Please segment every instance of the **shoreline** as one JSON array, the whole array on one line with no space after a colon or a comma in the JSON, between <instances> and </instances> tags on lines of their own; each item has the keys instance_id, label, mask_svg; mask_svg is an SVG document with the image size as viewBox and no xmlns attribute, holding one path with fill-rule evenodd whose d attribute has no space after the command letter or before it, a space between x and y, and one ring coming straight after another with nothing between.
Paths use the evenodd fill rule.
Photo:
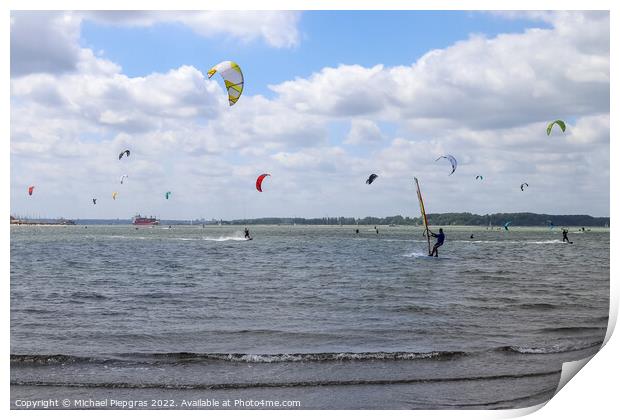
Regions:
<instances>
[{"instance_id":1,"label":"shoreline","mask_svg":"<svg viewBox=\"0 0 620 420\"><path fill-rule=\"evenodd\" d=\"M287 228L291 229L318 228L322 229L327 228L359 229L363 231L369 230L374 231L375 226L385 232L405 229L416 230L424 230L424 227L412 225L355 225L347 224L339 225L325 224L321 225L307 224L225 224L221 225L213 224L206 224L203 226L200 224L184 224L165 223L155 226L137 226L130 223L124 224L84 224L78 223L72 224L64 223L42 222L22 222L20 223L12 222L10 226L35 226L39 227L78 226L83 227L87 226L94 227L127 227L138 228L161 229L180 228L220 229L241 228L245 226L252 228ZM532 230L538 230L553 233L561 233L562 228L578 230L569 232L570 233L583 233L610 232L610 227L572 225L558 226L552 230L547 227L539 226L523 225L525 226L511 226L509 231ZM448 230L465 231L470 230L486 232L504 232L504 227L494 226L489 230L486 226L474 225L439 225L432 225L430 229L437 229L441 227ZM581 227L585 227L585 232L581 232Z\"/></svg>"}]
</instances>

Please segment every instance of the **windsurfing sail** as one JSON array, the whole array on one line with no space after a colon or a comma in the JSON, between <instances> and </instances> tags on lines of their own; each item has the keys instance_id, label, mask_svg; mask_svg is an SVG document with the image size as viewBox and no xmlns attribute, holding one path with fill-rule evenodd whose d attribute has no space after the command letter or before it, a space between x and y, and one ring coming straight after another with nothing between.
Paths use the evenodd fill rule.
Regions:
<instances>
[{"instance_id":1,"label":"windsurfing sail","mask_svg":"<svg viewBox=\"0 0 620 420\"><path fill-rule=\"evenodd\" d=\"M418 180L415 176L414 178L415 184L416 184L417 194L419 202L421 214L422 219L424 224L426 237L427 237L428 247L428 251L430 255L431 249L430 238L428 225L428 221L420 189Z\"/></svg>"}]
</instances>

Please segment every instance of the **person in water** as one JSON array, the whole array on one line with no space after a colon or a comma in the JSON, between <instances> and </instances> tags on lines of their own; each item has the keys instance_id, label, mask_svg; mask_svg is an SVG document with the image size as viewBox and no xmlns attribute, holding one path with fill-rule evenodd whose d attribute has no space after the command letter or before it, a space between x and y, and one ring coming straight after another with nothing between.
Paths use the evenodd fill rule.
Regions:
<instances>
[{"instance_id":1,"label":"person in water","mask_svg":"<svg viewBox=\"0 0 620 420\"><path fill-rule=\"evenodd\" d=\"M470 236L470 239L474 239L474 235L472 233Z\"/></svg>"},{"instance_id":2,"label":"person in water","mask_svg":"<svg viewBox=\"0 0 620 420\"><path fill-rule=\"evenodd\" d=\"M443 245L445 239L445 235L442 228L441 229L440 227L438 235L434 233L429 230L430 235L433 237L437 238L437 241L433 247L429 256L433 256L438 257L438 248Z\"/></svg>"},{"instance_id":3,"label":"person in water","mask_svg":"<svg viewBox=\"0 0 620 420\"><path fill-rule=\"evenodd\" d=\"M359 229L356 229L355 232L357 234L359 234Z\"/></svg>"},{"instance_id":4,"label":"person in water","mask_svg":"<svg viewBox=\"0 0 620 420\"><path fill-rule=\"evenodd\" d=\"M244 230L245 239L249 239L251 238L250 235L249 229L246 227Z\"/></svg>"},{"instance_id":5,"label":"person in water","mask_svg":"<svg viewBox=\"0 0 620 420\"><path fill-rule=\"evenodd\" d=\"M563 238L562 241L563 242L573 243L568 239L567 233L568 235L568 229L562 229Z\"/></svg>"}]
</instances>

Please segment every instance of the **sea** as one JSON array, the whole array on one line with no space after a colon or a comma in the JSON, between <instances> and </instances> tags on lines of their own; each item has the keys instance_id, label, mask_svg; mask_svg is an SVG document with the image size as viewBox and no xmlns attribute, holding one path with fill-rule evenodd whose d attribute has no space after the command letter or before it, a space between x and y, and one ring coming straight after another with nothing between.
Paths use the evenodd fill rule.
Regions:
<instances>
[{"instance_id":1,"label":"sea","mask_svg":"<svg viewBox=\"0 0 620 420\"><path fill-rule=\"evenodd\" d=\"M72 226L10 226L10 396L12 409L503 409L528 407L548 401L556 391L563 363L591 356L599 350L605 336L609 312L610 260L609 229L571 227L568 236L573 244L563 243L560 229L513 227L509 229L444 226L446 241L437 258L428 257L428 243L420 227L400 226L249 226L253 241L243 239L243 226L164 226L136 228L130 225L80 225Z\"/></svg>"}]
</instances>

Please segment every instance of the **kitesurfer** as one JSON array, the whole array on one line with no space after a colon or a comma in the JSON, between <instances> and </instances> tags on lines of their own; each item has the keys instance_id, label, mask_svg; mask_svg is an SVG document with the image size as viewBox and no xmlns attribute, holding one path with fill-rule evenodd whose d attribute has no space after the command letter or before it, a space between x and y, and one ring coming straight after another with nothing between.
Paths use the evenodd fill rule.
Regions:
<instances>
[{"instance_id":1,"label":"kitesurfer","mask_svg":"<svg viewBox=\"0 0 620 420\"><path fill-rule=\"evenodd\" d=\"M247 240L251 239L250 233L248 228L246 227L244 230L244 235Z\"/></svg>"},{"instance_id":2,"label":"kitesurfer","mask_svg":"<svg viewBox=\"0 0 620 420\"><path fill-rule=\"evenodd\" d=\"M376 232L376 234L379 234L379 231L377 227L375 226L374 228Z\"/></svg>"},{"instance_id":3,"label":"kitesurfer","mask_svg":"<svg viewBox=\"0 0 620 420\"><path fill-rule=\"evenodd\" d=\"M563 237L562 242L568 242L569 244L573 244L572 243L568 238L567 233L568 235L568 229L562 229L562 231Z\"/></svg>"},{"instance_id":4,"label":"kitesurfer","mask_svg":"<svg viewBox=\"0 0 620 420\"><path fill-rule=\"evenodd\" d=\"M470 239L474 239L474 235L472 233L470 236Z\"/></svg>"},{"instance_id":5,"label":"kitesurfer","mask_svg":"<svg viewBox=\"0 0 620 420\"><path fill-rule=\"evenodd\" d=\"M356 229L355 232L357 234L359 234L359 229Z\"/></svg>"},{"instance_id":6,"label":"kitesurfer","mask_svg":"<svg viewBox=\"0 0 620 420\"><path fill-rule=\"evenodd\" d=\"M441 229L440 227L438 235L429 230L428 232L429 232L431 236L437 238L437 241L433 247L429 256L433 256L438 257L438 248L443 245L445 239L445 235L442 228Z\"/></svg>"}]
</instances>

